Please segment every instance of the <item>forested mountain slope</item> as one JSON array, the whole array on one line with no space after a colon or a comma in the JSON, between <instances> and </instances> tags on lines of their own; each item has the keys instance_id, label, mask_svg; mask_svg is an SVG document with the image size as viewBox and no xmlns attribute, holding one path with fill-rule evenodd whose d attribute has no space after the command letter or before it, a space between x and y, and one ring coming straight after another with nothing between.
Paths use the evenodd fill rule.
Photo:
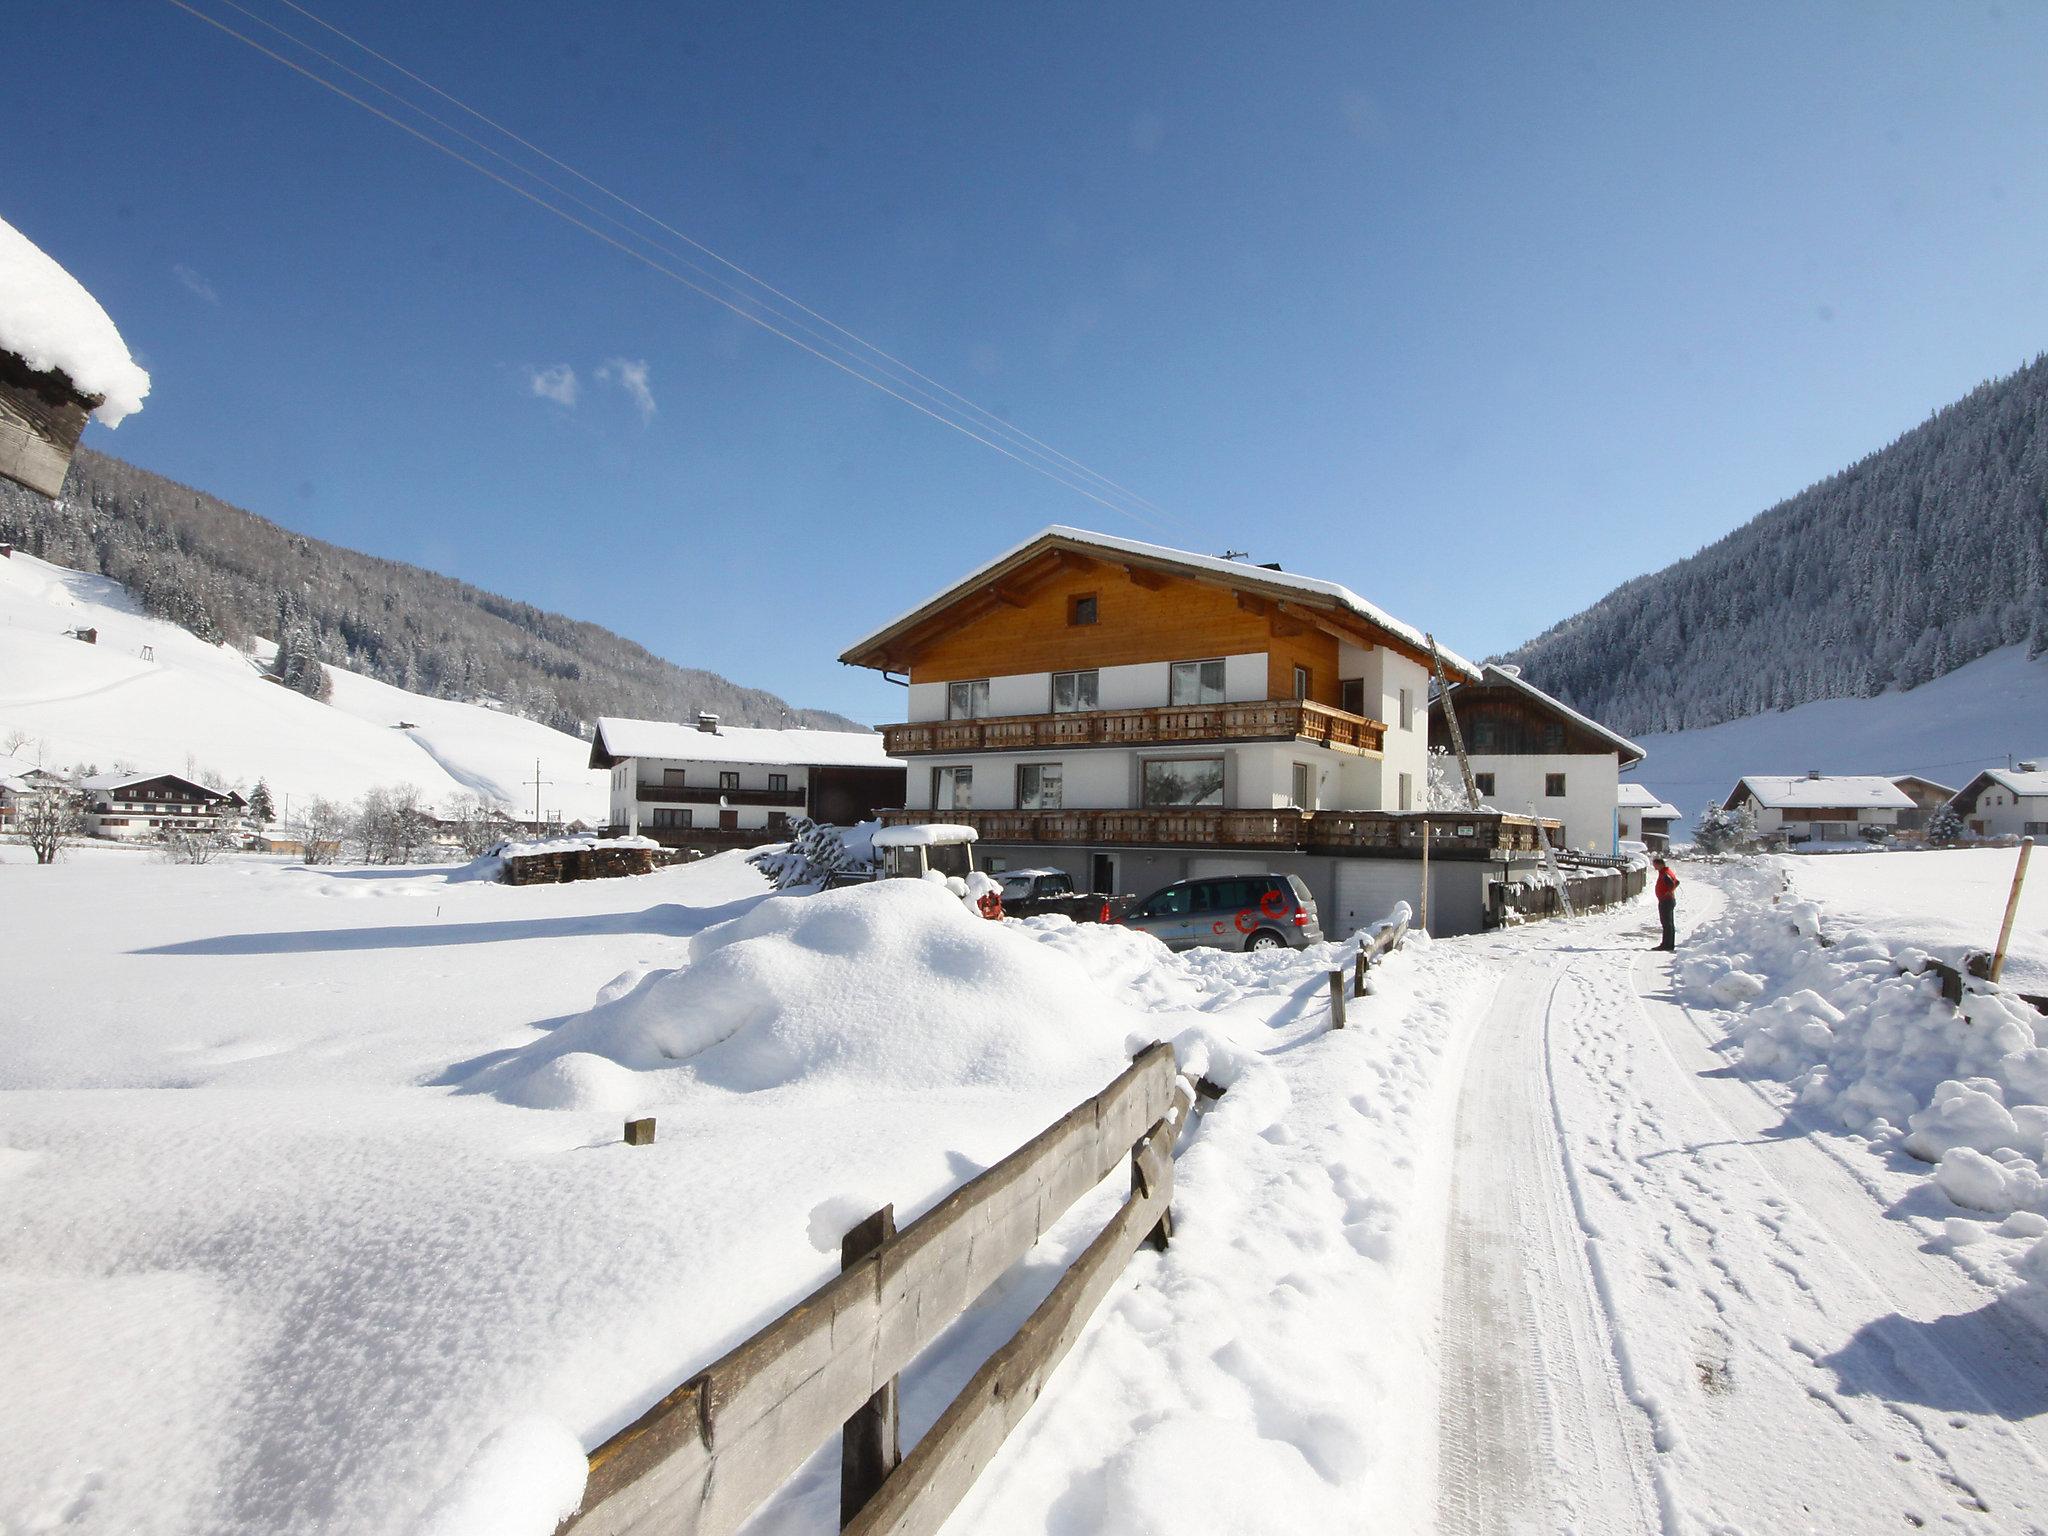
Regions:
<instances>
[{"instance_id":1,"label":"forested mountain slope","mask_svg":"<svg viewBox=\"0 0 2048 1536\"><path fill-rule=\"evenodd\" d=\"M1521 663L1538 685L1629 735L1685 730L1825 698L1865 697L1926 682L2002 646L2024 642L2032 655L2048 649L2048 359L2040 358L2009 377L1987 384L1846 470L1772 508L1690 558L1628 583L1501 659Z\"/></svg>"},{"instance_id":2,"label":"forested mountain slope","mask_svg":"<svg viewBox=\"0 0 2048 1536\"><path fill-rule=\"evenodd\" d=\"M468 583L303 536L196 490L103 454L80 450L59 503L0 481L0 539L57 564L111 577L130 590L148 613L182 625L204 640L241 644L256 636L306 643L319 659L418 693L453 699L491 699L517 714L575 734L600 714L681 719L706 709L733 723L859 728L831 712L793 708L769 692L743 687L716 673L677 666L605 629L483 591Z\"/></svg>"}]
</instances>

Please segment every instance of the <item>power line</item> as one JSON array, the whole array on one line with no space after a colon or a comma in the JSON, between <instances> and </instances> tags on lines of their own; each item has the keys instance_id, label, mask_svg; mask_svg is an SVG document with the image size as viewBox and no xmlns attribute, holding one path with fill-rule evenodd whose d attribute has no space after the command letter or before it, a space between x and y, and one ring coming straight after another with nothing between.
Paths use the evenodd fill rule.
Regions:
<instances>
[{"instance_id":1,"label":"power line","mask_svg":"<svg viewBox=\"0 0 2048 1536\"><path fill-rule=\"evenodd\" d=\"M1048 466L1032 460L965 424L891 387L904 381L880 379L807 343L758 313L695 281L639 249L589 223L431 135L183 0L166 2L368 112L544 210L746 320L909 407L1111 511L1157 529L1160 523L1113 501ZM1114 489L1114 483L1082 467L1082 471ZM776 319L794 325L790 318L770 310ZM540 177L521 168L520 173L538 181ZM408 102L409 109L430 116Z\"/></svg>"},{"instance_id":2,"label":"power line","mask_svg":"<svg viewBox=\"0 0 2048 1536\"><path fill-rule=\"evenodd\" d=\"M729 258L559 158L311 11L296 0L277 0L284 5L462 111L478 121L781 300L851 340L869 352L937 390L1008 433L1140 504L1164 515L1166 509L1074 459L819 312Z\"/></svg>"}]
</instances>

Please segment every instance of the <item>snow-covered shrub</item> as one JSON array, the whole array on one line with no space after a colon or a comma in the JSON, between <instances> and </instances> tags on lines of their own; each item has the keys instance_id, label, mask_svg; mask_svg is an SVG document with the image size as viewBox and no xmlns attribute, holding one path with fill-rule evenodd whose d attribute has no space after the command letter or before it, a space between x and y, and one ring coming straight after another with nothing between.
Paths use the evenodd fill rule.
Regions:
<instances>
[{"instance_id":1,"label":"snow-covered shrub","mask_svg":"<svg viewBox=\"0 0 2048 1536\"><path fill-rule=\"evenodd\" d=\"M1930 814L1925 829L1928 842L1936 846L1945 847L1961 842L1964 835L1964 825L1960 814L1952 804L1945 803Z\"/></svg>"},{"instance_id":2,"label":"snow-covered shrub","mask_svg":"<svg viewBox=\"0 0 2048 1536\"><path fill-rule=\"evenodd\" d=\"M821 883L834 873L869 873L878 870L871 839L879 823L866 821L848 829L802 817L793 817L790 824L791 838L786 846L757 852L748 859L766 876L777 890Z\"/></svg>"},{"instance_id":3,"label":"snow-covered shrub","mask_svg":"<svg viewBox=\"0 0 2048 1536\"><path fill-rule=\"evenodd\" d=\"M1706 854L1755 852L1761 841L1753 806L1746 802L1736 810L1730 811L1712 802L1702 811L1695 824L1694 841L1699 851Z\"/></svg>"},{"instance_id":4,"label":"snow-covered shrub","mask_svg":"<svg viewBox=\"0 0 2048 1536\"><path fill-rule=\"evenodd\" d=\"M229 836L220 828L202 829L166 829L159 832L155 841L160 856L166 863L203 865L210 863L230 846Z\"/></svg>"},{"instance_id":5,"label":"snow-covered shrub","mask_svg":"<svg viewBox=\"0 0 2048 1536\"><path fill-rule=\"evenodd\" d=\"M1879 846L1891 843L1895 838L1894 828L1879 824L1863 824L1858 827L1858 835L1863 841Z\"/></svg>"}]
</instances>

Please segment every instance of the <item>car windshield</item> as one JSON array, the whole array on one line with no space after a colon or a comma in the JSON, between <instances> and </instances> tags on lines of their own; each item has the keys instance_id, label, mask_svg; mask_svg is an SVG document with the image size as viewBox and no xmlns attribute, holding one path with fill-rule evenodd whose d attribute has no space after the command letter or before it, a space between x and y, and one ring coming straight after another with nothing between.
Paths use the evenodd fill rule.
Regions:
<instances>
[{"instance_id":1,"label":"car windshield","mask_svg":"<svg viewBox=\"0 0 2048 1536\"><path fill-rule=\"evenodd\" d=\"M1146 901L1143 911L1149 916L1185 915L1190 909L1190 889L1185 886L1175 886L1159 891Z\"/></svg>"},{"instance_id":2,"label":"car windshield","mask_svg":"<svg viewBox=\"0 0 2048 1536\"><path fill-rule=\"evenodd\" d=\"M1033 893L1034 878L1029 876L1013 876L1005 879L1002 890L1005 901L1026 899Z\"/></svg>"}]
</instances>

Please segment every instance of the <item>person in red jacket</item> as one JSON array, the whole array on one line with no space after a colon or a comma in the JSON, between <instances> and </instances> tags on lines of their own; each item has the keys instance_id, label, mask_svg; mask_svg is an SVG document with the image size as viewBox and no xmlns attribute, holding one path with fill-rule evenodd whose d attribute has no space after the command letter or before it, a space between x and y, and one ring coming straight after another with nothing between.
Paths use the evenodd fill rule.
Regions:
<instances>
[{"instance_id":1,"label":"person in red jacket","mask_svg":"<svg viewBox=\"0 0 2048 1536\"><path fill-rule=\"evenodd\" d=\"M1661 951L1675 951L1675 910L1676 894L1680 881L1661 854L1652 859L1657 872L1655 891L1662 932L1662 941L1656 948Z\"/></svg>"}]
</instances>

